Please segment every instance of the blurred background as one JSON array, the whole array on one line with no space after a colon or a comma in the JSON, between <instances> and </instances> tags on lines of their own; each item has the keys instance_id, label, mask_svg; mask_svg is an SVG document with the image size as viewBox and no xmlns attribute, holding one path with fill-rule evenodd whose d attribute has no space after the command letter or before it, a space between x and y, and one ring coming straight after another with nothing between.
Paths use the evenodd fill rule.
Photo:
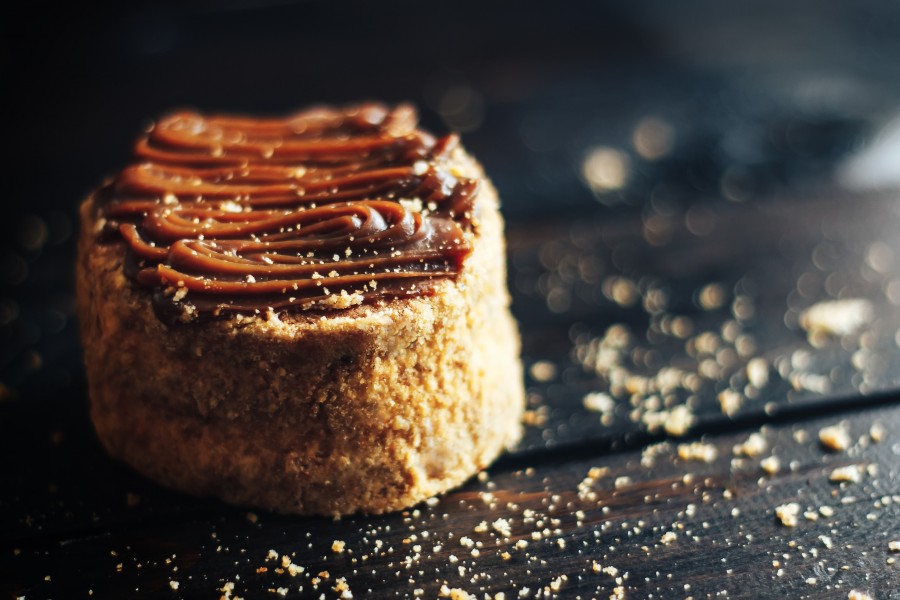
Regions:
<instances>
[{"instance_id":1,"label":"blurred background","mask_svg":"<svg viewBox=\"0 0 900 600\"><path fill-rule=\"evenodd\" d=\"M0 43L5 171L0 229L0 398L52 394L82 383L71 290L78 203L101 180L126 164L133 139L152 118L175 108L280 114L314 103L343 103L369 99L415 102L428 129L461 132L466 146L482 161L500 191L511 231L581 219L631 218L640 221L651 244L661 218L677 213L702 234L705 215L734 206L808 198L825 190L844 190L848 196L900 187L900 3L820 0L719 2L710 0L664 1L495 2L464 0L441 4L420 2L234 1L227 2L123 3L55 9L32 2L3 17Z\"/></svg>"}]
</instances>

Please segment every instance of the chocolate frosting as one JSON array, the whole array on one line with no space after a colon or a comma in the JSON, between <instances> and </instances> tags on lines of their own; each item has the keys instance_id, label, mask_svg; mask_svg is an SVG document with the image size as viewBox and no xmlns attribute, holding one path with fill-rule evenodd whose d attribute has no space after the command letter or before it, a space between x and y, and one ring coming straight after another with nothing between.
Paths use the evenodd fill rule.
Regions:
<instances>
[{"instance_id":1,"label":"chocolate frosting","mask_svg":"<svg viewBox=\"0 0 900 600\"><path fill-rule=\"evenodd\" d=\"M370 104L341 110L321 107L281 119L258 119L179 112L159 120L135 146L135 160L94 196L105 224L105 240L124 239L128 249L125 271L137 284L151 290L156 313L169 322L230 315L309 310L338 310L384 298L434 293L434 280L457 276L471 250L472 212L477 180L461 176L450 160L459 140L453 135L437 139L418 129L414 109Z\"/></svg>"}]
</instances>

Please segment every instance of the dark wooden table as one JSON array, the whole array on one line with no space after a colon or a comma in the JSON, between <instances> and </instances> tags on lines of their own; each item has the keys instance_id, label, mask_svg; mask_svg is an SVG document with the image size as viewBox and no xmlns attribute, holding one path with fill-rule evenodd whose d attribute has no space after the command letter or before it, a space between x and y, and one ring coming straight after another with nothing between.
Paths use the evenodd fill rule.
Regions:
<instances>
[{"instance_id":1,"label":"dark wooden table","mask_svg":"<svg viewBox=\"0 0 900 600\"><path fill-rule=\"evenodd\" d=\"M893 196L862 197L833 192L747 204L713 203L682 209L667 207L531 225L522 222L509 230L510 283L523 333L529 408L523 443L460 489L399 514L331 519L286 517L182 496L149 483L105 457L89 427L83 381L76 368L61 387L6 388L0 396L0 598L276 598L283 597L618 598L865 598L900 598L900 226L900 205ZM24 360L22 367L57 377L53 350ZM826 435L835 424L847 435L844 441ZM75 343L70 322L63 345ZM819 303L820 315L803 312Z\"/></svg>"}]
</instances>

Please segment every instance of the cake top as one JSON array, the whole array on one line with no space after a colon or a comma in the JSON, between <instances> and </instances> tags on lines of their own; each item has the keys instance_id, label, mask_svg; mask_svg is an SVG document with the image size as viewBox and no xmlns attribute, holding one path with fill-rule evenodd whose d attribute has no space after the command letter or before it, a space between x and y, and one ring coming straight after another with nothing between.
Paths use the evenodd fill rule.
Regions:
<instances>
[{"instance_id":1,"label":"cake top","mask_svg":"<svg viewBox=\"0 0 900 600\"><path fill-rule=\"evenodd\" d=\"M472 210L478 180L464 176L454 165L457 136L434 137L417 128L417 115L411 107L368 104L344 109L316 108L281 119L258 119L179 112L157 121L135 145L134 161L96 193L95 200L103 226L102 240L124 239L127 248L126 275L151 292L156 313L167 322L183 322L238 313L251 314L311 310L338 310L381 299L433 293L435 280L456 277L471 249Z\"/></svg>"}]
</instances>

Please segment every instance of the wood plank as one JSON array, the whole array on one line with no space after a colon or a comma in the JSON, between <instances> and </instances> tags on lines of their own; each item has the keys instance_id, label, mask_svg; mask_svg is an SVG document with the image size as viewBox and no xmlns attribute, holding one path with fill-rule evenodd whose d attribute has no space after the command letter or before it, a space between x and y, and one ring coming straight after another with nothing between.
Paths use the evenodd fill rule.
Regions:
<instances>
[{"instance_id":1,"label":"wood plank","mask_svg":"<svg viewBox=\"0 0 900 600\"><path fill-rule=\"evenodd\" d=\"M461 589L479 598L505 591L507 597L607 598L620 592L626 597L847 598L851 589L866 590L876 598L896 598L900 587L900 557L888 544L900 540L900 406L894 406L768 427L761 432L766 446L752 456L735 456L733 448L746 442L752 430L711 436L698 447L682 449L675 444L618 453L597 454L589 445L564 451L548 451L530 460L512 457L498 463L483 480L475 479L458 491L402 514L341 519L295 518L228 508L215 502L189 501L150 486L143 487L132 519L105 520L103 503L76 508L99 515L93 526L65 535L41 536L36 518L32 529L0 543L0 589L5 597L194 598L218 597L233 582L233 597L299 597L340 597L344 584L357 597L439 597L444 590ZM78 475L105 486L101 498L117 498L123 505L137 478L116 473L101 461L85 463ZM78 462L64 443L29 462L51 482ZM843 422L853 445L844 452L827 451L816 439L819 429ZM789 528L776 517L776 506L798 503L797 524ZM859 482L830 482L837 468L859 465ZM291 576L277 559L266 559L270 549L304 569ZM762 458L780 458L780 469L767 474L761 467ZM155 512L170 501L185 507L181 515ZM77 501L78 489L58 490L65 502ZM709 460L684 460L680 454Z\"/></svg>"},{"instance_id":2,"label":"wood plank","mask_svg":"<svg viewBox=\"0 0 900 600\"><path fill-rule=\"evenodd\" d=\"M528 451L586 440L614 442L627 436L669 425L669 435L679 431L665 410L685 405L683 414L704 431L734 419L754 420L795 407L847 402L896 391L900 385L900 239L900 211L894 197L852 197L837 195L747 205L703 206L703 218L681 211L663 217L651 211L646 219L604 217L512 230L509 237L515 309L521 317L534 421L543 425L531 428L520 449ZM810 334L799 325L802 311L820 302L859 299L829 311L828 323L839 327L858 317L860 326L843 335ZM611 397L594 397L595 411L585 410L584 397L596 391ZM724 396L735 407L725 416L720 400ZM656 234L646 233L650 221Z\"/></svg>"}]
</instances>

